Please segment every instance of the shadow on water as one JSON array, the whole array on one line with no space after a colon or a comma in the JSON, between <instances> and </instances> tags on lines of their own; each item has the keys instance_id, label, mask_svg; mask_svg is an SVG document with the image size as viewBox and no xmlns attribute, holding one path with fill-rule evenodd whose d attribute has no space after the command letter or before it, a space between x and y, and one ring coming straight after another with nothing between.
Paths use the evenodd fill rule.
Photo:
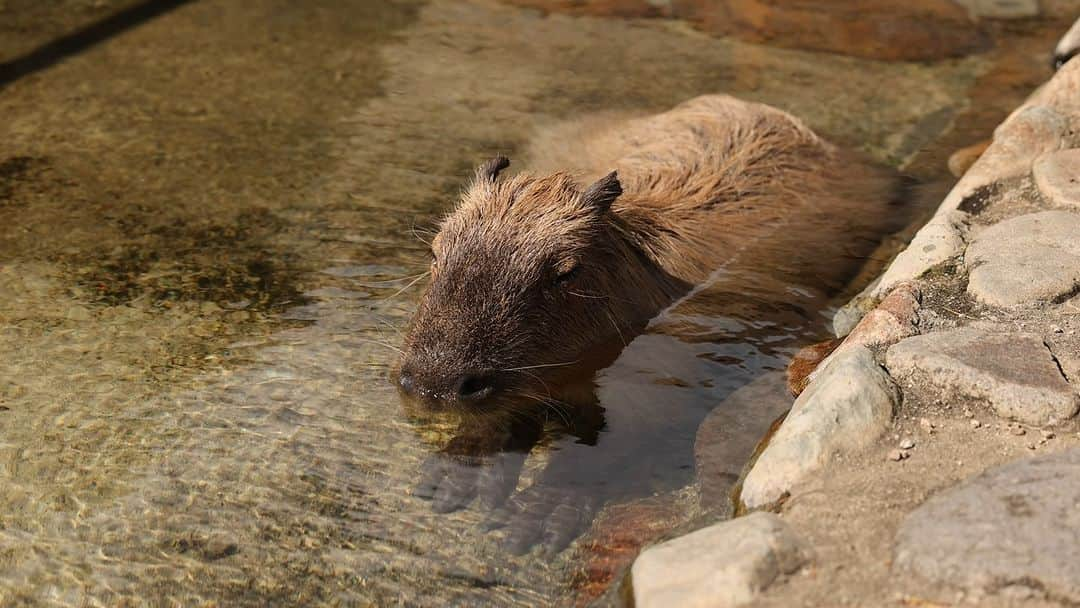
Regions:
<instances>
[{"instance_id":1,"label":"shadow on water","mask_svg":"<svg viewBox=\"0 0 1080 608\"><path fill-rule=\"evenodd\" d=\"M38 47L19 57L0 63L0 91L13 82L21 78L46 69L70 57L184 5L195 0L145 0Z\"/></svg>"}]
</instances>

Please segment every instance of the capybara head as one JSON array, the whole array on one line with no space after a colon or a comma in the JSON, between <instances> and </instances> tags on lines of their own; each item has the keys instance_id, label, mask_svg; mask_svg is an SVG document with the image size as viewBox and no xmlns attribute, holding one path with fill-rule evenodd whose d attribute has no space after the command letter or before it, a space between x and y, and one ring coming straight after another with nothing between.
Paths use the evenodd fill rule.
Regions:
<instances>
[{"instance_id":1,"label":"capybara head","mask_svg":"<svg viewBox=\"0 0 1080 608\"><path fill-rule=\"evenodd\" d=\"M433 402L464 405L491 403L497 396L518 395L551 396L549 381L581 359L593 347L630 330L627 317L635 316L624 307L625 288L640 281L626 277L642 272L617 234L619 226L610 207L622 191L615 172L582 189L567 173L539 176L521 174L500 180L499 173L510 161L500 156L481 165L457 208L445 219L432 243L431 277L405 341L397 382L404 391Z\"/></svg>"}]
</instances>

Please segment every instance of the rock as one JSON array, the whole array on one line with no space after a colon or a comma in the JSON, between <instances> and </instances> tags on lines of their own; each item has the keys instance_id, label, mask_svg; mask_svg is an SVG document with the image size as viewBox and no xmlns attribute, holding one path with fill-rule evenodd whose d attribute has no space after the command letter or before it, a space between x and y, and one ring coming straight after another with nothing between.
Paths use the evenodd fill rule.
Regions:
<instances>
[{"instance_id":1,"label":"rock","mask_svg":"<svg viewBox=\"0 0 1080 608\"><path fill-rule=\"evenodd\" d=\"M787 388L791 395L797 396L805 389L811 375L818 367L841 343L837 338L804 347L795 353L787 368Z\"/></svg>"},{"instance_id":2,"label":"rock","mask_svg":"<svg viewBox=\"0 0 1080 608\"><path fill-rule=\"evenodd\" d=\"M1067 146L1065 138L1070 129L1068 113L1063 111L1059 104L1049 103L1026 105L1017 110L995 129L992 145L976 164L981 176L995 177L1000 180L1026 174L1040 155L1056 151Z\"/></svg>"},{"instance_id":3,"label":"rock","mask_svg":"<svg viewBox=\"0 0 1080 608\"><path fill-rule=\"evenodd\" d=\"M917 334L919 321L918 312L922 295L915 283L901 283L874 308L866 313L831 356L810 373L807 381L812 382L829 364L831 359L846 351L863 347L872 348L892 345L902 339Z\"/></svg>"},{"instance_id":4,"label":"rock","mask_svg":"<svg viewBox=\"0 0 1080 608\"><path fill-rule=\"evenodd\" d=\"M1000 329L970 327L908 338L891 347L886 353L886 366L895 378L915 383L926 383L952 398L959 397L985 402L1002 416L1038 426L1071 417L1077 412L1078 398L1062 375L1048 349L1039 337L1033 334L1008 332Z\"/></svg>"},{"instance_id":5,"label":"rock","mask_svg":"<svg viewBox=\"0 0 1080 608\"><path fill-rule=\"evenodd\" d=\"M1080 391L1080 346L1076 341L1048 342L1049 346L1056 359L1059 366L1067 380Z\"/></svg>"},{"instance_id":6,"label":"rock","mask_svg":"<svg viewBox=\"0 0 1080 608\"><path fill-rule=\"evenodd\" d=\"M958 178L963 176L989 146L992 140L985 140L958 150L949 157L947 164L951 174Z\"/></svg>"},{"instance_id":7,"label":"rock","mask_svg":"<svg viewBox=\"0 0 1080 608\"><path fill-rule=\"evenodd\" d=\"M504 0L509 4L549 11L577 15L628 18L655 17L671 14L669 3L655 0L592 0L585 2L578 0Z\"/></svg>"},{"instance_id":8,"label":"rock","mask_svg":"<svg viewBox=\"0 0 1080 608\"><path fill-rule=\"evenodd\" d=\"M909 455L908 453L902 450L898 449L892 449L888 455L888 459L892 461L900 461L908 457Z\"/></svg>"},{"instance_id":9,"label":"rock","mask_svg":"<svg viewBox=\"0 0 1080 608\"><path fill-rule=\"evenodd\" d=\"M899 445L900 449L908 450L914 448L915 442L909 438L905 438L900 441Z\"/></svg>"},{"instance_id":10,"label":"rock","mask_svg":"<svg viewBox=\"0 0 1080 608\"><path fill-rule=\"evenodd\" d=\"M964 257L969 273L968 292L981 302L994 306L1009 307L1055 300L1069 295L1080 287L1080 214L1063 211L1046 211L1005 220L976 234Z\"/></svg>"},{"instance_id":11,"label":"rock","mask_svg":"<svg viewBox=\"0 0 1080 608\"><path fill-rule=\"evenodd\" d=\"M1058 150L1067 145L1067 136L1074 130L1067 117L1072 110L1080 111L1080 107L1073 108L1070 104L1077 104L1067 95L1074 90L1080 97L1080 76L1062 75L1063 69L1052 82L1033 97L1043 103L1026 103L995 129L993 141L945 198L937 212L915 236L908 248L901 252L887 269L871 292L872 297L882 297L900 283L917 278L933 267L963 252L962 226L967 218L966 208L995 186L1007 180L1028 175L1035 160L1044 154Z\"/></svg>"},{"instance_id":12,"label":"rock","mask_svg":"<svg viewBox=\"0 0 1080 608\"><path fill-rule=\"evenodd\" d=\"M978 595L1022 589L1032 596L1070 605L1080 604L1080 479L1080 449L1076 448L1056 454L1025 459L994 469L930 499L907 517L897 533L894 568L912 572L925 579Z\"/></svg>"},{"instance_id":13,"label":"rock","mask_svg":"<svg viewBox=\"0 0 1080 608\"><path fill-rule=\"evenodd\" d=\"M779 517L771 513L758 512L739 518L723 522L649 548L638 557L631 568L631 576L635 607L646 608L678 606L686 608L739 606L751 601L780 577L794 573L809 561L809 552L802 542Z\"/></svg>"},{"instance_id":14,"label":"rock","mask_svg":"<svg viewBox=\"0 0 1080 608\"><path fill-rule=\"evenodd\" d=\"M677 0L672 3L674 16L694 21L705 31L721 35L732 35L747 41L800 49L831 52L866 58L894 61L920 61L962 56L989 47L988 38L963 9L950 0L913 0L904 4L888 0L865 0L855 3L845 0L819 0L815 2L793 2L781 0Z\"/></svg>"},{"instance_id":15,"label":"rock","mask_svg":"<svg viewBox=\"0 0 1080 608\"><path fill-rule=\"evenodd\" d=\"M731 490L742 474L746 463L751 459L761 437L765 436L770 426L790 408L793 400L787 389L784 374L773 371L738 389L712 410L698 428L694 446L695 470L701 505L705 510L723 515L731 515Z\"/></svg>"},{"instance_id":16,"label":"rock","mask_svg":"<svg viewBox=\"0 0 1080 608\"><path fill-rule=\"evenodd\" d=\"M921 292L914 283L904 283L895 287L876 308L867 313L845 341L845 347L849 344L871 347L890 345L917 333L919 320L918 313L921 300Z\"/></svg>"},{"instance_id":17,"label":"rock","mask_svg":"<svg viewBox=\"0 0 1080 608\"><path fill-rule=\"evenodd\" d=\"M966 214L945 209L940 211L922 228L917 232L910 245L900 253L885 271L871 295L882 298L898 285L922 276L925 272L959 254L963 250L964 241L961 235L961 230Z\"/></svg>"},{"instance_id":18,"label":"rock","mask_svg":"<svg viewBox=\"0 0 1080 608\"><path fill-rule=\"evenodd\" d=\"M973 16L980 18L1003 19L1028 18L1039 16L1041 12L1038 0L957 0L958 3L966 7Z\"/></svg>"},{"instance_id":19,"label":"rock","mask_svg":"<svg viewBox=\"0 0 1080 608\"><path fill-rule=\"evenodd\" d=\"M880 276L873 281L861 292L837 310L832 321L833 334L838 337L843 337L850 334L865 315L877 305L879 298L874 296L880 281Z\"/></svg>"},{"instance_id":20,"label":"rock","mask_svg":"<svg viewBox=\"0 0 1080 608\"><path fill-rule=\"evenodd\" d=\"M1033 176L1039 190L1043 197L1054 205L1060 207L1080 208L1080 149L1069 149L1044 155L1037 160L1033 168Z\"/></svg>"},{"instance_id":21,"label":"rock","mask_svg":"<svg viewBox=\"0 0 1080 608\"><path fill-rule=\"evenodd\" d=\"M775 503L798 481L810 472L828 463L836 452L860 449L875 441L887 428L899 396L898 390L886 373L875 362L869 350L859 347L830 358L830 363L799 397L782 425L772 438L745 478L740 498L747 507L756 508Z\"/></svg>"},{"instance_id":22,"label":"rock","mask_svg":"<svg viewBox=\"0 0 1080 608\"><path fill-rule=\"evenodd\" d=\"M1014 112L1006 122L1016 115L1027 112L1031 107L1041 107L1053 109L1060 117L1066 128L1059 131L1059 137L1067 144L1059 147L1080 147L1080 61L1069 61L1056 72L1051 80L1035 92L1023 106Z\"/></svg>"},{"instance_id":23,"label":"rock","mask_svg":"<svg viewBox=\"0 0 1080 608\"><path fill-rule=\"evenodd\" d=\"M968 12L950 0L914 0L901 4L886 0L863 0L856 4L843 0L822 0L794 3L780 0L596 0L585 2L578 0L504 0L511 4L575 15L622 17L671 17L688 20L704 31L719 36L732 36L746 41L790 48L829 52L872 59L895 61L921 61L963 56L990 47L989 37L971 19Z\"/></svg>"},{"instance_id":24,"label":"rock","mask_svg":"<svg viewBox=\"0 0 1080 608\"><path fill-rule=\"evenodd\" d=\"M684 520L686 505L664 493L626 502L606 506L592 524L588 533L577 541L578 546L574 559L580 567L571 579L570 585L574 592L572 606L606 605L601 598L606 594L611 596L620 578L645 546L671 533L671 522Z\"/></svg>"}]
</instances>

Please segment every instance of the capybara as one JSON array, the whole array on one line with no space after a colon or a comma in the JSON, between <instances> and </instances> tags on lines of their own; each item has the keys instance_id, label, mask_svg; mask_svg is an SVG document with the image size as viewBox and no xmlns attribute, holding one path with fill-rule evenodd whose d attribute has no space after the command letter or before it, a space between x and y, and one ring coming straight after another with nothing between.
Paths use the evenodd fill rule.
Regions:
<instances>
[{"instance_id":1,"label":"capybara","mask_svg":"<svg viewBox=\"0 0 1080 608\"><path fill-rule=\"evenodd\" d=\"M896 176L824 141L794 117L774 108L721 95L697 97L659 115L606 124L595 132L567 133L553 146L566 148L565 171L499 177L509 162L500 156L481 165L457 208L444 221L432 244L431 280L405 340L398 381L405 391L439 403L480 407L512 392L550 393L552 381L599 344L630 338L669 303L705 280L711 272L781 225L799 231L803 219L809 230L802 236L811 255L821 237L837 240L852 223L889 222L887 202L896 198ZM831 219L837 230L815 235L822 214Z\"/></svg>"},{"instance_id":2,"label":"capybara","mask_svg":"<svg viewBox=\"0 0 1080 608\"><path fill-rule=\"evenodd\" d=\"M476 500L496 508L513 493L525 458L547 426L558 426L576 439L575 445L561 445L549 458L542 478L510 499L500 519L511 521L507 547L517 552L538 541L558 550L586 527L603 498L640 492L616 490L629 463L642 472L653 455L642 448L674 439L666 429L685 428L700 422L701 408L678 408L612 390L616 403L602 402L591 379L665 308L700 285L700 295L722 294L720 315L741 314L760 304L782 318L796 282L825 295L842 289L875 248L881 235L906 223L896 202L904 189L897 175L822 140L791 114L718 94L691 99L667 112L643 118L590 116L538 134L527 154L535 171L502 176L510 161L501 157L484 162L432 242L431 278L405 340L398 373L399 386L427 411L458 416L458 435L425 465L415 494L431 500L435 511L455 510ZM821 324L817 310L794 325ZM739 278L752 275L754 284L739 287ZM661 317L653 331L665 331ZM641 352L632 345L622 354Z\"/></svg>"}]
</instances>

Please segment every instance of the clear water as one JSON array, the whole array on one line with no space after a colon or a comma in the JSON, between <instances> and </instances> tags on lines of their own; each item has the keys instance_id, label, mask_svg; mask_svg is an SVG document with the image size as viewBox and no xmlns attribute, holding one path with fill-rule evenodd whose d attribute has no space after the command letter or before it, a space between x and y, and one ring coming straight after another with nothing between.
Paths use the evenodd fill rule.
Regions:
<instances>
[{"instance_id":1,"label":"clear water","mask_svg":"<svg viewBox=\"0 0 1080 608\"><path fill-rule=\"evenodd\" d=\"M700 93L727 92L792 110L822 133L898 167L945 131L983 67L978 58L925 65L890 64L756 46L708 37L680 23L572 18L481 2L266 2L195 2L45 71L0 88L0 306L0 601L6 605L559 605L572 601L610 521L557 557L508 556L477 525L485 515L474 509L439 515L410 493L420 464L449 437L449 427L411 422L386 378L421 286L410 281L426 264L424 233L450 205L473 164L495 153L516 154L536 131L583 114L610 110L659 111ZM582 459L631 444L637 456L611 475L624 504L667 505L643 527L656 532L726 505L700 504L693 483L693 442L698 423L735 389L785 365L794 350L821 337L832 293L805 261L820 253L803 250L788 267L759 268L751 254L719 272L716 282L669 312L595 380L609 422L595 447L557 439L547 448L579 452ZM723 413L740 423L739 446L752 447L777 412L751 409ZM620 437L621 416L649 416L647 436ZM523 485L537 478L547 456L542 450L526 466ZM73 2L61 22L78 22L90 8ZM822 227L800 226L809 239ZM883 235L856 235L870 244Z\"/></svg>"}]
</instances>

